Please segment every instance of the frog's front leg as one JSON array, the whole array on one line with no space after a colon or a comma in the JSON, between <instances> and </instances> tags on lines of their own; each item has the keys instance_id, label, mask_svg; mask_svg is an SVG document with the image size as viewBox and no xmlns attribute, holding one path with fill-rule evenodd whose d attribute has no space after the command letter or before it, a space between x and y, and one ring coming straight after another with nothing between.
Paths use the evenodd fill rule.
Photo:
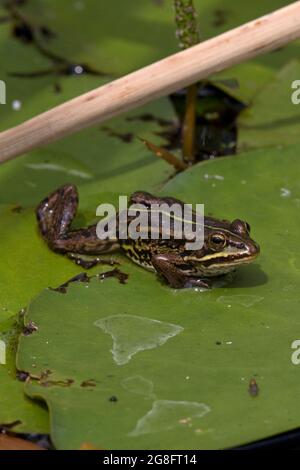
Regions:
<instances>
[{"instance_id":1,"label":"frog's front leg","mask_svg":"<svg viewBox=\"0 0 300 470\"><path fill-rule=\"evenodd\" d=\"M165 253L159 254L159 253L152 256L151 260L153 266L159 275L165 279L171 287L176 288L181 288L200 287L209 288L210 286L207 280L200 277L191 271L189 271L189 266L187 266L181 258L175 254L169 253Z\"/></svg>"},{"instance_id":2,"label":"frog's front leg","mask_svg":"<svg viewBox=\"0 0 300 470\"><path fill-rule=\"evenodd\" d=\"M76 186L68 184L55 191L42 201L36 209L36 213L41 234L51 249L54 251L67 254L75 263L87 268L99 263L105 262L99 258L89 261L84 260L72 254L96 255L113 251L119 247L118 243L114 240L100 240L97 236L96 229L96 225L81 229L71 231L70 227L77 211L78 205L78 196ZM113 264L111 260L108 260L109 264Z\"/></svg>"}]
</instances>

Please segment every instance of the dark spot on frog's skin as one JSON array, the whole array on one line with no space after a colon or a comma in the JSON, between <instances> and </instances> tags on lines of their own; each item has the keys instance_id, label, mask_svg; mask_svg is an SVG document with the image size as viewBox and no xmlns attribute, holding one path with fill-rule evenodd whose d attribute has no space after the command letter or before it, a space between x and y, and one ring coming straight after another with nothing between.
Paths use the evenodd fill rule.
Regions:
<instances>
[{"instance_id":1,"label":"dark spot on frog's skin","mask_svg":"<svg viewBox=\"0 0 300 470\"><path fill-rule=\"evenodd\" d=\"M22 382L26 382L30 378L30 374L28 372L22 371L17 371L16 374L17 381L18 380Z\"/></svg>"},{"instance_id":2,"label":"dark spot on frog's skin","mask_svg":"<svg viewBox=\"0 0 300 470\"><path fill-rule=\"evenodd\" d=\"M249 383L249 387L248 390L249 394L253 397L257 397L259 393L259 388L257 383L255 379L253 378L252 378Z\"/></svg>"},{"instance_id":3,"label":"dark spot on frog's skin","mask_svg":"<svg viewBox=\"0 0 300 470\"><path fill-rule=\"evenodd\" d=\"M94 387L96 386L96 382L92 379L87 380L83 381L80 385L82 387Z\"/></svg>"},{"instance_id":4,"label":"dark spot on frog's skin","mask_svg":"<svg viewBox=\"0 0 300 470\"><path fill-rule=\"evenodd\" d=\"M215 345L216 344L217 345L221 345L223 343L220 341L216 341Z\"/></svg>"},{"instance_id":5,"label":"dark spot on frog's skin","mask_svg":"<svg viewBox=\"0 0 300 470\"><path fill-rule=\"evenodd\" d=\"M114 403L118 401L118 399L115 395L111 395L113 396L109 397L109 401L111 402L115 402Z\"/></svg>"},{"instance_id":6,"label":"dark spot on frog's skin","mask_svg":"<svg viewBox=\"0 0 300 470\"><path fill-rule=\"evenodd\" d=\"M27 325L25 325L22 331L22 333L24 336L28 336L37 331L38 331L38 327L34 322L30 321Z\"/></svg>"},{"instance_id":7,"label":"dark spot on frog's skin","mask_svg":"<svg viewBox=\"0 0 300 470\"><path fill-rule=\"evenodd\" d=\"M100 128L102 130L108 134L110 136L118 138L125 143L129 143L133 141L134 137L134 134L132 133L122 133L115 131L112 129L106 126L104 126Z\"/></svg>"}]
</instances>

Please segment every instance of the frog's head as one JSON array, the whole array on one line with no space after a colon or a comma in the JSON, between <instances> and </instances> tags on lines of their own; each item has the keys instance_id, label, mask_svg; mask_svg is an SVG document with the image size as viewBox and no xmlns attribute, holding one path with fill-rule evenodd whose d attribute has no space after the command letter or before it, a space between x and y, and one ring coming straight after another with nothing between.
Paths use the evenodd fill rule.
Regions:
<instances>
[{"instance_id":1,"label":"frog's head","mask_svg":"<svg viewBox=\"0 0 300 470\"><path fill-rule=\"evenodd\" d=\"M201 269L206 276L214 276L226 273L233 270L236 266L252 262L258 255L260 251L259 245L250 237L250 227L248 223L237 219L232 222L224 221L217 223L205 225L205 239L203 249L195 256L197 260L201 265Z\"/></svg>"}]
</instances>

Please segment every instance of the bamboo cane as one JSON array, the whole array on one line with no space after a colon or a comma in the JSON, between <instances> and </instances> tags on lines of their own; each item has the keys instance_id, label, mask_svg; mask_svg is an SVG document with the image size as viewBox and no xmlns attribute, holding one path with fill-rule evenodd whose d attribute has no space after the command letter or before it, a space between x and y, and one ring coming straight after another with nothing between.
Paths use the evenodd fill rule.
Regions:
<instances>
[{"instance_id":1,"label":"bamboo cane","mask_svg":"<svg viewBox=\"0 0 300 470\"><path fill-rule=\"evenodd\" d=\"M0 133L0 162L4 162L31 150L44 146L87 127L91 126L142 105L154 99L171 93L219 71L263 53L280 47L300 37L300 0L272 13L245 24L176 54L170 56L105 85L86 93L49 110L15 127Z\"/></svg>"}]
</instances>

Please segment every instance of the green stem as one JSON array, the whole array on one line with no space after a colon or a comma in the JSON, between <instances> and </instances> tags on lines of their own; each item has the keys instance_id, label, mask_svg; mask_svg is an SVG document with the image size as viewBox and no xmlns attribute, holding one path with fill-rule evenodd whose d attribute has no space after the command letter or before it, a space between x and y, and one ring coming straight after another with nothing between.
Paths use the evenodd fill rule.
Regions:
<instances>
[{"instance_id":1,"label":"green stem","mask_svg":"<svg viewBox=\"0 0 300 470\"><path fill-rule=\"evenodd\" d=\"M167 150L154 144L151 142L145 139L140 139L152 153L153 153L158 157L166 161L166 162L174 167L176 171L182 171L186 169L187 168L187 164L178 159L176 156Z\"/></svg>"},{"instance_id":2,"label":"green stem","mask_svg":"<svg viewBox=\"0 0 300 470\"><path fill-rule=\"evenodd\" d=\"M190 163L193 163L195 159L195 140L196 108L197 96L198 88L196 84L195 84L187 88L186 104L182 130L182 148L184 160Z\"/></svg>"},{"instance_id":3,"label":"green stem","mask_svg":"<svg viewBox=\"0 0 300 470\"><path fill-rule=\"evenodd\" d=\"M179 41L179 46L181 49L185 49L195 45L200 41L199 33L196 19L197 15L193 4L193 0L174 0L176 27L177 25L176 35ZM197 84L194 84L187 88L187 92L185 110L185 115L183 120L182 133L182 147L183 159L189 163L193 163L195 160L195 135L196 113L197 94L198 88Z\"/></svg>"}]
</instances>

